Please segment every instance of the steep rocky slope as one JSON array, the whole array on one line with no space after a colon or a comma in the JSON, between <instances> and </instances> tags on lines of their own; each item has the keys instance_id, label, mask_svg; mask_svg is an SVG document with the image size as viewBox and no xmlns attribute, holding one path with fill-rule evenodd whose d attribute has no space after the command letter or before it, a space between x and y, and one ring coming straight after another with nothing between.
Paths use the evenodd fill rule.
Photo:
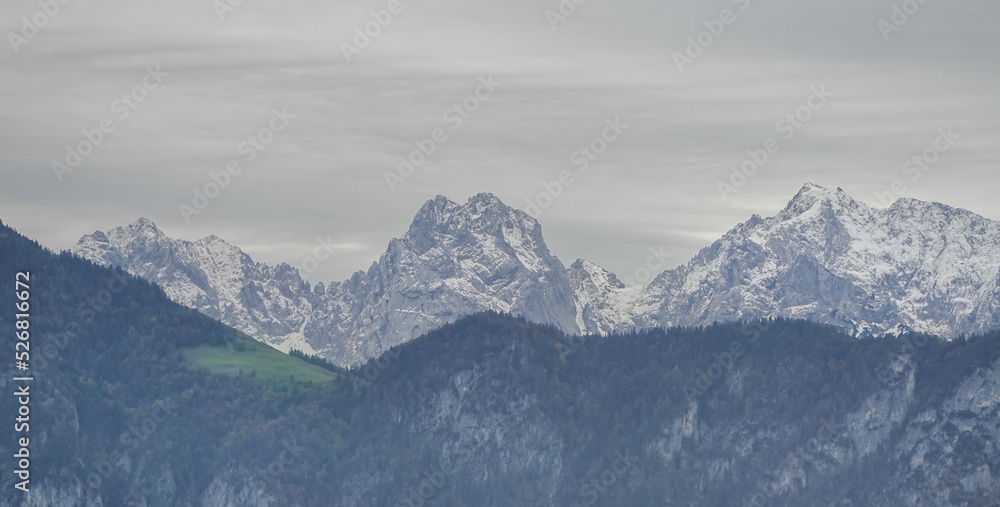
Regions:
<instances>
[{"instance_id":1,"label":"steep rocky slope","mask_svg":"<svg viewBox=\"0 0 1000 507\"><path fill-rule=\"evenodd\" d=\"M1000 327L1000 224L965 210L912 199L900 199L888 209L873 209L842 192L807 184L781 213L769 218L754 217L734 229L682 267L662 273L640 295L631 315L637 326L685 325L779 316L801 318L834 325L853 334L883 334L914 330L953 338L963 334L980 333Z\"/></svg>"},{"instance_id":2,"label":"steep rocky slope","mask_svg":"<svg viewBox=\"0 0 1000 507\"><path fill-rule=\"evenodd\" d=\"M392 347L467 314L489 310L514 313L538 322L551 323L569 332L576 332L576 307L567 269L545 246L539 223L526 214L508 207L490 194L478 194L462 206L440 196L422 206L406 234L390 241L386 253L365 272L358 272L347 281L311 286L302 280L297 270L285 264L274 267L255 262L245 253L213 236L195 242L169 238L145 218L125 227L84 236L72 252L102 265L117 266L162 286L173 300L200 311L285 351L294 348L344 364L357 364Z\"/></svg>"}]
</instances>

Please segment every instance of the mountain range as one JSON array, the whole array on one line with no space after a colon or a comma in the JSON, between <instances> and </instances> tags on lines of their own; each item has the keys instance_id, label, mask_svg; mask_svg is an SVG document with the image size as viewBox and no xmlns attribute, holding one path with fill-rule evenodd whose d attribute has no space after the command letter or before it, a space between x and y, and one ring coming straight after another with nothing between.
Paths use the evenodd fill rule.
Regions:
<instances>
[{"instance_id":1,"label":"mountain range","mask_svg":"<svg viewBox=\"0 0 1000 507\"><path fill-rule=\"evenodd\" d=\"M385 253L366 271L358 271L348 280L312 286L290 265L269 266L252 260L245 252L213 235L195 242L170 238L148 220L82 237L71 252L99 264L118 267L161 286L170 298L283 350L298 349L346 366L357 365L417 336L481 310L509 313L574 334L603 334L655 327L687 326L775 317L799 318L832 325L853 336L874 336L915 331L951 338L1000 328L1000 222L939 203L902 198L887 209L872 208L839 190L806 184L779 213L766 219L756 215L734 228L682 266L662 272L645 287L627 287L614 274L589 261L578 260L567 267L547 249L539 222L490 194L477 194L462 206L440 195L424 204L403 237L391 240Z\"/></svg>"},{"instance_id":2,"label":"mountain range","mask_svg":"<svg viewBox=\"0 0 1000 507\"><path fill-rule=\"evenodd\" d=\"M12 360L0 364L0 387L10 393L30 384L30 429L9 425L0 452L9 457L30 445L30 492L15 491L14 459L0 460L0 507L132 505L426 507L522 505L536 507L615 506L992 507L1000 500L1000 446L1000 331L947 342L918 332L861 341L832 327L801 320L776 319L587 336L567 335L555 327L491 312L475 314L433 330L355 368L319 367L275 350L201 313L173 302L159 285L64 253L55 255L0 223L0 276L12 281L19 272L30 273L30 381ZM0 396L0 414L19 414L23 400ZM12 330L21 318L12 311L0 312L0 327ZM0 290L0 307L13 309L21 295Z\"/></svg>"}]
</instances>

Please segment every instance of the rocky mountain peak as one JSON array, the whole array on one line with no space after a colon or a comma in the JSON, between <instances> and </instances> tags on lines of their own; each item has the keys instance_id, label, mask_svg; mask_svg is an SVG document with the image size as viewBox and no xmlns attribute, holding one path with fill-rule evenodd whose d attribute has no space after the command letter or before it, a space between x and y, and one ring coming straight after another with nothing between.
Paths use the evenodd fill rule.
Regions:
<instances>
[{"instance_id":1,"label":"rocky mountain peak","mask_svg":"<svg viewBox=\"0 0 1000 507\"><path fill-rule=\"evenodd\" d=\"M448 224L477 228L482 228L499 220L509 220L523 223L525 228L532 229L537 225L537 221L526 214L505 204L501 200L491 193L480 193L472 196L463 206L445 197L440 195L424 204L416 215L411 225L411 230L415 228L421 231L426 230L426 226L438 226ZM483 218L490 218L484 222Z\"/></svg>"},{"instance_id":2,"label":"rocky mountain peak","mask_svg":"<svg viewBox=\"0 0 1000 507\"><path fill-rule=\"evenodd\" d=\"M126 241L136 237L144 237L149 239L166 237L166 235L156 226L154 222L144 217L143 217L124 227L119 227L112 230L110 236Z\"/></svg>"},{"instance_id":3,"label":"rocky mountain peak","mask_svg":"<svg viewBox=\"0 0 1000 507\"><path fill-rule=\"evenodd\" d=\"M487 310L510 312L533 321L554 324L567 332L576 333L574 295L565 266L550 253L542 237L540 224L528 215L510 207L491 194L481 192L460 205L441 195L424 203L404 236L390 240L386 252L365 272L358 272L344 283L331 283L315 290L303 281L294 268L284 264L274 267L254 262L246 253L214 236L192 241L170 239L145 218L127 226L84 237L73 252L102 264L118 266L163 286L170 298L207 314L283 350L294 348L344 364L356 364L435 328L469 314Z\"/></svg>"},{"instance_id":4,"label":"rocky mountain peak","mask_svg":"<svg viewBox=\"0 0 1000 507\"><path fill-rule=\"evenodd\" d=\"M811 184L804 186L782 211L769 218L755 218L735 228L683 267L662 273L643 293L636 305L635 320L640 326L667 325L697 325L701 323L763 317L792 317L832 324L851 333L880 335L910 329L950 338L993 330L1000 319L1000 303L990 297L997 289L996 271L1000 263L1000 225L967 211L910 199L898 201L890 210L875 209L851 198L841 189L830 189Z\"/></svg>"},{"instance_id":5,"label":"rocky mountain peak","mask_svg":"<svg viewBox=\"0 0 1000 507\"><path fill-rule=\"evenodd\" d=\"M480 193L471 198L462 206L441 196L427 202L416 216L397 248L404 246L419 256L427 256L437 262L444 260L449 264L462 259L484 266L492 273L500 265L517 265L539 274L559 262L551 255L541 235L541 228L537 221L526 214L505 204L492 194Z\"/></svg>"},{"instance_id":6,"label":"rocky mountain peak","mask_svg":"<svg viewBox=\"0 0 1000 507\"><path fill-rule=\"evenodd\" d=\"M578 259L570 266L571 275L574 280L584 281L592 283L596 286L622 289L626 287L615 274L592 262L582 259Z\"/></svg>"},{"instance_id":7,"label":"rocky mountain peak","mask_svg":"<svg viewBox=\"0 0 1000 507\"><path fill-rule=\"evenodd\" d=\"M447 222L450 218L461 206L442 195L438 195L433 199L427 201L420 209L414 217L411 227L427 226L431 226Z\"/></svg>"},{"instance_id":8,"label":"rocky mountain peak","mask_svg":"<svg viewBox=\"0 0 1000 507\"><path fill-rule=\"evenodd\" d=\"M158 230L154 222L146 217L141 217L128 227L140 229L151 229Z\"/></svg>"},{"instance_id":9,"label":"rocky mountain peak","mask_svg":"<svg viewBox=\"0 0 1000 507\"><path fill-rule=\"evenodd\" d=\"M832 189L813 184L807 183L800 190L788 203L781 214L785 217L795 217L805 214L814 214L823 209L828 209L836 211L847 210L854 210L865 205L856 201L841 188Z\"/></svg>"},{"instance_id":10,"label":"rocky mountain peak","mask_svg":"<svg viewBox=\"0 0 1000 507\"><path fill-rule=\"evenodd\" d=\"M845 211L854 212L860 210L869 210L868 206L854 199L841 188L833 189L807 183L789 202L781 214L786 215L814 214L818 209L829 209L839 213Z\"/></svg>"},{"instance_id":11,"label":"rocky mountain peak","mask_svg":"<svg viewBox=\"0 0 1000 507\"><path fill-rule=\"evenodd\" d=\"M928 219L933 216L944 217L951 217L964 216L975 220L989 222L989 220L979 215L967 210L952 207L942 203L927 201L906 197L901 197L896 200L886 211L889 217L908 217L923 216Z\"/></svg>"},{"instance_id":12,"label":"rocky mountain peak","mask_svg":"<svg viewBox=\"0 0 1000 507\"><path fill-rule=\"evenodd\" d=\"M511 208L504 204L498 197L491 193L478 193L470 198L468 201L468 205L474 206L478 209L485 209L490 208L498 210L503 210L505 211L511 209Z\"/></svg>"},{"instance_id":13,"label":"rocky mountain peak","mask_svg":"<svg viewBox=\"0 0 1000 507\"><path fill-rule=\"evenodd\" d=\"M194 308L280 348L296 348L345 364L355 364L465 315L486 310L508 312L573 333L606 333L646 327L685 325L773 317L801 318L831 324L850 333L875 335L909 329L952 337L1000 328L1000 224L967 211L911 199L901 199L887 210L870 208L841 190L808 184L774 217L752 216L681 267L660 273L648 287L626 287L614 274L593 263L579 259L567 268L547 249L539 222L488 193L477 194L461 205L441 195L424 203L404 236L390 241L387 251L365 272L358 272L348 280L311 289L289 265L273 267L257 263L239 249L213 236L194 242L169 239L149 219L84 237L72 251L95 262L118 266L161 285L173 300Z\"/></svg>"},{"instance_id":14,"label":"rocky mountain peak","mask_svg":"<svg viewBox=\"0 0 1000 507\"><path fill-rule=\"evenodd\" d=\"M98 231L82 237L72 251L80 256L101 264L122 266L125 262L122 250L135 248L148 249L169 249L171 240L150 220L146 218L141 218L128 225L117 227L106 232Z\"/></svg>"}]
</instances>

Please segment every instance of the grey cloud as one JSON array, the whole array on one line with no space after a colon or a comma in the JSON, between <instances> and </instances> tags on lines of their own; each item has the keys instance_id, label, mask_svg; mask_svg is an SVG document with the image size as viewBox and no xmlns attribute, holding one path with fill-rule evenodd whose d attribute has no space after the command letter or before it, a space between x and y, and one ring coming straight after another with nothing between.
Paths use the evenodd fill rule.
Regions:
<instances>
[{"instance_id":1,"label":"grey cloud","mask_svg":"<svg viewBox=\"0 0 1000 507\"><path fill-rule=\"evenodd\" d=\"M260 261L292 263L322 235L351 247L321 266L313 281L340 280L373 262L391 237L402 234L421 203L439 193L458 201L486 190L521 208L564 170L572 170L571 153L599 133L605 118L621 116L630 129L540 216L552 251L567 263L582 256L625 275L646 258L648 248L668 245L679 264L751 213L775 213L807 181L837 187L869 202L901 175L902 164L933 141L937 127L953 126L964 137L919 181L907 183L907 196L942 201L1000 219L993 186L1000 129L996 56L1000 34L991 26L1000 11L995 2L930 0L886 43L876 24L892 12L893 0L797 3L789 0L757 0L681 75L670 56L731 2L587 2L553 32L544 16L558 1L462 2L441 0L405 2L405 10L349 65L339 49L386 2L246 1L220 22L209 2L190 0L165 4L118 1L72 3L18 53L0 47L0 217L53 248L68 248L79 235L148 216L174 237L194 238L214 233L244 247ZM148 64L159 64L171 76L61 185L49 165L109 114L112 101L140 82ZM716 187L751 150L776 133L774 122L806 101L810 86L824 84L837 94L744 187L724 201ZM298 117L199 215L186 224L177 209L231 159L241 159L236 146L266 126L273 108L286 108ZM446 128L450 137L415 174L390 192L383 175L435 128ZM478 77L491 74L504 84L460 129L451 130L441 117L444 110L474 91ZM12 32L38 7L28 2L0 5L0 27Z\"/></svg>"}]
</instances>

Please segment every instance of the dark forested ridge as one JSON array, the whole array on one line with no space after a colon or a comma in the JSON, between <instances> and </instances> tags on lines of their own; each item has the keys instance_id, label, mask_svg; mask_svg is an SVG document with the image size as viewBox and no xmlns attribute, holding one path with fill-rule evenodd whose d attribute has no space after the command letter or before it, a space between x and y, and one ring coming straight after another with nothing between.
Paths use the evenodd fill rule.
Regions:
<instances>
[{"instance_id":1,"label":"dark forested ridge","mask_svg":"<svg viewBox=\"0 0 1000 507\"><path fill-rule=\"evenodd\" d=\"M0 442L0 505L102 505L531 506L940 505L997 506L1000 427L1000 333L943 343L928 336L857 340L829 327L802 321L770 321L648 331L608 337L575 337L510 316L487 313L468 317L401 346L355 370L343 371L331 382L221 375L190 367L184 355L197 346L247 347L248 337L170 301L158 287L65 254L54 254L0 225L0 323L5 357L13 358L14 272L32 271L32 496L14 490L14 398L0 399L6 432ZM12 359L1 361L3 391L11 391Z\"/></svg>"}]
</instances>

